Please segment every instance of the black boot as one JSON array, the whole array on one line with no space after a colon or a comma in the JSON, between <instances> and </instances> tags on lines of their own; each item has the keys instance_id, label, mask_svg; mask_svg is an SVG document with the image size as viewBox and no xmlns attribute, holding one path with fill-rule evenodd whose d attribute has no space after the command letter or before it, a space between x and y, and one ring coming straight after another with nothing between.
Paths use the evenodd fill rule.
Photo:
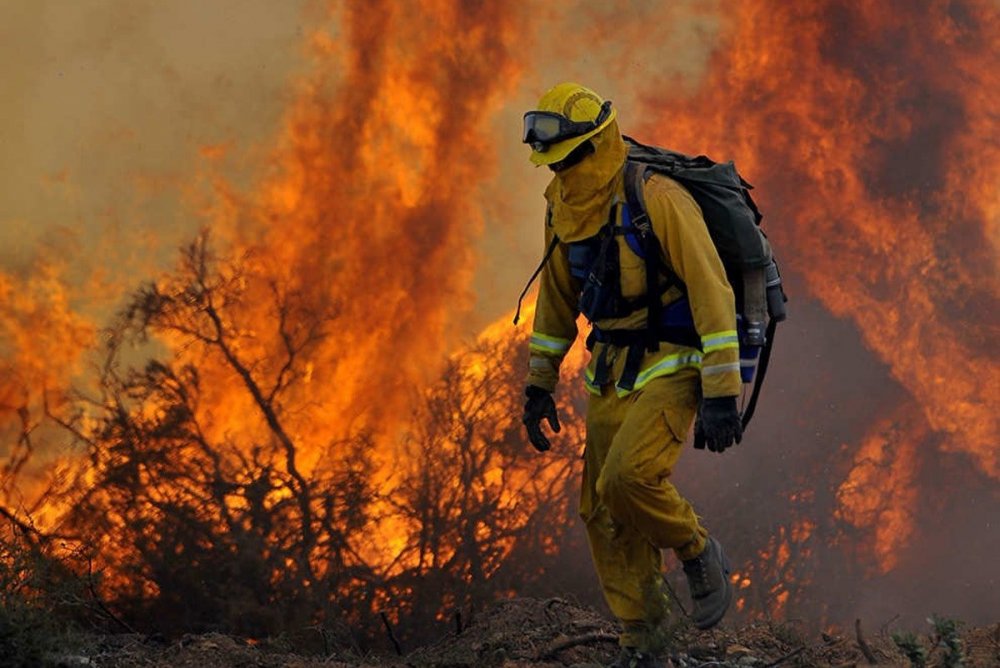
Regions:
<instances>
[{"instance_id":1,"label":"black boot","mask_svg":"<svg viewBox=\"0 0 1000 668\"><path fill-rule=\"evenodd\" d=\"M610 668L665 668L666 664L651 653L628 647L623 647L619 656L615 662L608 667Z\"/></svg>"},{"instance_id":2,"label":"black boot","mask_svg":"<svg viewBox=\"0 0 1000 668\"><path fill-rule=\"evenodd\" d=\"M714 626L723 618L733 598L733 590L729 581L730 567L721 545L715 538L709 537L702 553L693 559L683 561L683 569L687 577L693 604L692 620L698 629L708 629Z\"/></svg>"}]
</instances>

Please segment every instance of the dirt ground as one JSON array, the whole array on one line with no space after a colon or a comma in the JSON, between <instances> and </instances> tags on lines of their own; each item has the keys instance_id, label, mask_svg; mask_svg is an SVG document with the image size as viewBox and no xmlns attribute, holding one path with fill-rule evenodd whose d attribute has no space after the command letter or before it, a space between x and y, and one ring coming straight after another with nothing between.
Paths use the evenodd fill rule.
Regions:
<instances>
[{"instance_id":1,"label":"dirt ground","mask_svg":"<svg viewBox=\"0 0 1000 668\"><path fill-rule=\"evenodd\" d=\"M56 666L94 666L104 668L349 668L498 668L555 667L592 668L607 665L617 655L615 624L593 610L583 609L558 598L545 600L522 598L497 604L462 630L404 656L361 656L331 647L323 656L298 656L287 649L214 634L191 636L169 642L127 635L90 638L83 650L52 657ZM887 634L859 635L853 628L849 634L805 637L790 625L760 624L698 632L681 619L673 624L671 659L673 668L773 668L779 666L838 666L907 666L912 665ZM964 666L975 668L1000 667L1000 623L990 626L962 630ZM927 666L946 666L943 649L932 651ZM920 640L928 649L934 639L924 635Z\"/></svg>"}]
</instances>

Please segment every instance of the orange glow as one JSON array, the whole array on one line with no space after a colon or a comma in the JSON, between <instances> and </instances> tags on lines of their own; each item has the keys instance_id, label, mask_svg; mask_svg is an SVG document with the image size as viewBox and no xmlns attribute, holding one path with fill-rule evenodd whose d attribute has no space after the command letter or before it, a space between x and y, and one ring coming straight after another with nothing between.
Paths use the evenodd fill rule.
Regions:
<instances>
[{"instance_id":1,"label":"orange glow","mask_svg":"<svg viewBox=\"0 0 1000 668\"><path fill-rule=\"evenodd\" d=\"M908 407L897 414L877 424L855 454L853 467L848 477L840 486L837 495L840 506L839 517L857 527L872 527L874 531L874 548L881 572L888 572L895 567L915 527L915 519L912 510L917 499L918 490L915 484L915 463L918 457L917 446L923 441L924 433L904 427L919 422L920 416L912 408Z\"/></svg>"},{"instance_id":2,"label":"orange glow","mask_svg":"<svg viewBox=\"0 0 1000 668\"><path fill-rule=\"evenodd\" d=\"M1000 410L1000 361L995 352L995 334L1000 324L998 265L1000 182L1000 96L1000 14L990 2L927 3L919 13L874 0L852 4L848 11L841 2L781 3L763 1L735 3L724 16L723 38L699 92L690 98L671 95L649 101L660 110L636 136L643 140L738 161L741 171L756 186L766 228L784 266L800 275L811 293L834 314L853 321L864 340L910 397L870 430L859 446L847 446L854 463L837 490L836 518L868 532L880 574L896 569L914 532L919 493L917 474L925 462L932 467L940 451L963 454L985 475L1000 481ZM791 539L802 542L816 527L808 519L791 528ZM782 547L772 553L777 565L786 561Z\"/></svg>"},{"instance_id":3,"label":"orange glow","mask_svg":"<svg viewBox=\"0 0 1000 668\"><path fill-rule=\"evenodd\" d=\"M584 442L581 385L573 378L589 355L578 341L563 365L561 457L527 458L518 413L523 369L511 360L525 349L534 307L527 303L518 330L501 316L470 342L475 248L484 224L483 192L491 191L501 143L490 123L528 86L537 87L531 61L518 55L532 50L518 3L340 3L323 20L329 23L308 36L313 72L299 82L264 176L247 194L221 178L206 211L208 282L223 297L210 305L223 315L216 330L189 266L156 278L156 295L169 297L190 319L161 322L150 348L176 374L190 372L188 415L160 396L127 397L120 405L107 395L74 413L63 391L86 373L85 354L98 340L98 326L76 313L73 300L92 286L69 286L57 261L37 262L32 273L0 272L0 435L14 445L0 481L0 499L46 528L58 527L73 511L71 493L38 499L53 481L73 480L94 509L116 500L131 513L94 519L104 531L92 540L103 561L103 587L151 600L162 593L151 579L133 579L143 553L115 540L128 530L148 538L147 550L177 549L179 558L191 545L171 545L161 510L178 496L219 490L219 504L198 518L218 533L253 537L261 516L280 524L308 485L359 467L367 516L344 538L349 563L339 563L313 544L305 559L285 552L271 534L258 551L277 555L260 579L278 582L286 571L309 571L295 583L304 590L315 590L339 571L370 566L372 579L405 578L391 591L375 588L366 604L389 611L394 624L422 591L413 581L452 567L458 574L439 592L438 620L463 603L461 586L472 590L518 557L518 530L533 526L531 559L562 551ZM831 314L854 322L863 342L906 395L899 405L886 407L857 443L844 443L835 472L799 471L801 488L787 495L788 512L738 544L752 562L731 575L738 610L781 618L815 579L824 548L841 538L829 528L857 530L873 560L872 576L899 568L916 535L922 473L942 452L964 456L983 476L1000 481L1000 365L995 352L1000 252L1000 19L994 6L972 0L949 12L948 3L930 2L925 13L903 16L881 1L793 3L747 0L727 7L704 80L689 98L664 85L631 111L637 139L719 159L736 158L742 173L757 186L766 226L791 284L809 291ZM53 457L28 470L18 466L30 453L45 408L64 408L84 436L101 440L99 465L145 489L134 506L100 487L88 458ZM137 423L173 426L160 451L128 459L133 442L113 430L118 410ZM184 481L166 485L150 462L176 460L199 471L218 464L217 481L192 493ZM227 142L201 147L210 168L228 159ZM886 41L905 54L905 72L875 48ZM493 597L521 594L504 580ZM311 497L303 514L329 509ZM524 193L488 193L489 202ZM842 360L845 375L861 361Z\"/></svg>"},{"instance_id":4,"label":"orange glow","mask_svg":"<svg viewBox=\"0 0 1000 668\"><path fill-rule=\"evenodd\" d=\"M1000 452L994 445L1000 422L992 397L1000 396L1000 364L987 341L999 325L998 297L997 204L1000 199L1000 147L997 143L998 96L984 93L1000 89L1000 14L987 2L963 2L963 15L949 13L948 3L931 3L923 13L907 15L877 0L857 4L854 12L843 12L838 2L777 3L762 1L739 3L724 17L729 36L752 35L752 39L731 39L718 49L708 79L692 99L664 98L662 119L648 123L649 140L721 157L738 156L742 171L760 188L765 223L787 265L802 273L811 292L835 314L854 320L868 347L888 365L894 379L908 390L928 427L944 436L943 449L967 454L988 475L1000 480ZM876 60L868 67L858 58L890 39L912 61L905 72ZM937 95L955 105L956 118L919 106L927 95Z\"/></svg>"}]
</instances>

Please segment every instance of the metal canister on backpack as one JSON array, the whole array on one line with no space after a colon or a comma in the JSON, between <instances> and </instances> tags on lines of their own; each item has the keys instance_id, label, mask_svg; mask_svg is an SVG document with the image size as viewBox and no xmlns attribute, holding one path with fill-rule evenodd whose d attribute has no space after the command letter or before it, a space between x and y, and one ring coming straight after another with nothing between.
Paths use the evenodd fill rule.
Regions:
<instances>
[{"instance_id":1,"label":"metal canister on backpack","mask_svg":"<svg viewBox=\"0 0 1000 668\"><path fill-rule=\"evenodd\" d=\"M766 291L768 312L771 319L779 322L785 320L787 315L785 305L787 300L782 287L782 282L779 270L775 261L772 259L766 268Z\"/></svg>"},{"instance_id":2,"label":"metal canister on backpack","mask_svg":"<svg viewBox=\"0 0 1000 668\"><path fill-rule=\"evenodd\" d=\"M739 342L740 371L742 383L749 383L753 380L764 339L764 334L761 323L749 323L743 316L737 314L737 329ZM757 328L761 330L755 333L749 332L750 328ZM760 341L762 344L750 343L752 341Z\"/></svg>"},{"instance_id":3,"label":"metal canister on backpack","mask_svg":"<svg viewBox=\"0 0 1000 668\"><path fill-rule=\"evenodd\" d=\"M740 340L741 346L760 347L765 344L765 324L767 316L766 275L765 266L742 270L742 304L740 311L743 321L743 328L740 332Z\"/></svg>"}]
</instances>

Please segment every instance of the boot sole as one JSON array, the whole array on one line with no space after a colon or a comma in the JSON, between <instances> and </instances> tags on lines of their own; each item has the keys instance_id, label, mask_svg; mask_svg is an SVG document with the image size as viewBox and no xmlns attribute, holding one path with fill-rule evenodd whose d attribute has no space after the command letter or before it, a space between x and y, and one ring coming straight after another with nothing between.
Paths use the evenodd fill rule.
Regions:
<instances>
[{"instance_id":1,"label":"boot sole","mask_svg":"<svg viewBox=\"0 0 1000 668\"><path fill-rule=\"evenodd\" d=\"M705 619L695 621L695 626L700 630L706 630L715 626L722 620L731 604L733 597L733 588L729 578L731 571L731 565L720 543L710 536L709 540L713 542L718 551L724 575L725 588L724 593L724 605L720 607L718 612L710 617Z\"/></svg>"}]
</instances>

